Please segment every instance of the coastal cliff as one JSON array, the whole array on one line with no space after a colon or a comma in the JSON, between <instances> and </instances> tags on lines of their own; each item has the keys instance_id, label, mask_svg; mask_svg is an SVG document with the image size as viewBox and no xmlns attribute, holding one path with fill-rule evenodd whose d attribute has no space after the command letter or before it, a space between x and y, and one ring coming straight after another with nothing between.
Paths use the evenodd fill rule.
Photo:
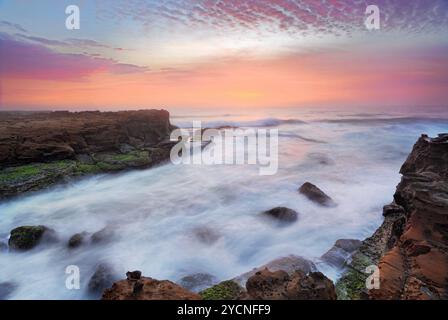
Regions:
<instances>
[{"instance_id":1,"label":"coastal cliff","mask_svg":"<svg viewBox=\"0 0 448 320\"><path fill-rule=\"evenodd\" d=\"M396 190L393 203L384 207L383 214L385 218L383 223L371 237L366 239L358 250L353 256L347 270L337 284L338 298L343 299L448 299L448 152L448 134L441 134L435 138L430 138L426 135L422 135L415 145L400 171L402 178ZM379 269L380 288L367 290L365 284L366 277L365 268L370 265L377 265Z\"/></svg>"},{"instance_id":2,"label":"coastal cliff","mask_svg":"<svg viewBox=\"0 0 448 320\"><path fill-rule=\"evenodd\" d=\"M168 110L141 110L139 111L105 112L27 112L4 112L0 114L0 198L7 198L30 191L36 191L74 177L97 173L118 171L131 168L147 168L168 159L171 145L169 136L174 127L170 123Z\"/></svg>"}]
</instances>

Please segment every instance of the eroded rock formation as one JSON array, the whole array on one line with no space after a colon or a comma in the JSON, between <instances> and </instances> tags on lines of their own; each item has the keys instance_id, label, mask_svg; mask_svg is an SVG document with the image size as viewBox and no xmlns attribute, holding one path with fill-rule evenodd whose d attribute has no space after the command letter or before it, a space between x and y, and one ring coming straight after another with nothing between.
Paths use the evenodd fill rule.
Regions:
<instances>
[{"instance_id":1,"label":"eroded rock formation","mask_svg":"<svg viewBox=\"0 0 448 320\"><path fill-rule=\"evenodd\" d=\"M432 139L425 135L418 140L409 156L399 172L403 175L394 196L394 202L390 205L384 207L385 220L372 237L365 240L358 251L354 256L348 270L337 284L339 298L358 299L448 299L448 138L448 134L442 134ZM369 265L378 265L380 273L380 288L367 290L365 284L365 267Z\"/></svg>"}]
</instances>

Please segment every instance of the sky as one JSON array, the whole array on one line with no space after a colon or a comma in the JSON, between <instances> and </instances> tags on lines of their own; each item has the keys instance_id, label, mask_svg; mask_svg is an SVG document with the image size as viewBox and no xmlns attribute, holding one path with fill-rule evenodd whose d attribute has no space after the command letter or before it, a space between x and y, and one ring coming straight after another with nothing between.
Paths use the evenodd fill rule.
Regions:
<instances>
[{"instance_id":1,"label":"sky","mask_svg":"<svg viewBox=\"0 0 448 320\"><path fill-rule=\"evenodd\" d=\"M446 106L448 97L448 0L370 0L198 0L194 1L174 0L103 0L0 0L0 109L67 109L206 108L318 107L322 106L347 107ZM77 5L80 10L80 30L68 30L64 24L68 15L64 12L69 5ZM367 6L373 4L380 9L380 30L368 30L365 24Z\"/></svg>"}]
</instances>

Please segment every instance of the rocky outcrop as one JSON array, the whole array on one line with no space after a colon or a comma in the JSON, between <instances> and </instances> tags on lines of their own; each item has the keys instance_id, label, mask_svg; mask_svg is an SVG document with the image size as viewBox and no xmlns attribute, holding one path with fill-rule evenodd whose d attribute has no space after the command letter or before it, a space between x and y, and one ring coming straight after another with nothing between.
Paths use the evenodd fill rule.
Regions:
<instances>
[{"instance_id":1,"label":"rocky outcrop","mask_svg":"<svg viewBox=\"0 0 448 320\"><path fill-rule=\"evenodd\" d=\"M305 182L299 189L299 193L305 196L310 200L322 206L327 207L332 207L336 206L336 204L333 200L332 198L331 198L315 185L309 182Z\"/></svg>"},{"instance_id":2,"label":"rocky outcrop","mask_svg":"<svg viewBox=\"0 0 448 320\"><path fill-rule=\"evenodd\" d=\"M263 216L265 216L283 224L286 224L291 223L297 221L299 214L295 211L291 209L284 207L277 207L270 210L263 212Z\"/></svg>"},{"instance_id":3,"label":"rocky outcrop","mask_svg":"<svg viewBox=\"0 0 448 320\"><path fill-rule=\"evenodd\" d=\"M50 242L54 241L56 237L54 230L48 228L44 226L23 226L13 229L11 232L8 244L10 249L18 251L24 251L32 249L35 247L43 240Z\"/></svg>"},{"instance_id":4,"label":"rocky outcrop","mask_svg":"<svg viewBox=\"0 0 448 320\"><path fill-rule=\"evenodd\" d=\"M127 279L119 281L113 284L111 288L104 291L102 298L104 300L200 300L201 298L198 294L191 292L180 286L168 280L158 280L141 276L141 272L134 271L134 272L127 272Z\"/></svg>"},{"instance_id":5,"label":"rocky outcrop","mask_svg":"<svg viewBox=\"0 0 448 320\"><path fill-rule=\"evenodd\" d=\"M272 272L265 268L249 278L246 284L247 294L246 299L265 300L336 300L336 295L335 288L331 280L327 279L321 272L311 272L308 275L301 271L297 271L290 275L286 272L282 270Z\"/></svg>"},{"instance_id":6,"label":"rocky outcrop","mask_svg":"<svg viewBox=\"0 0 448 320\"><path fill-rule=\"evenodd\" d=\"M69 178L83 175L121 170L131 168L144 168L157 164L169 158L170 147L174 144L169 141L169 136L173 128L169 120L169 113L164 110L143 110L139 111L107 112L76 112L4 113L0 120L0 198L10 197L24 192L38 190Z\"/></svg>"},{"instance_id":7,"label":"rocky outcrop","mask_svg":"<svg viewBox=\"0 0 448 320\"><path fill-rule=\"evenodd\" d=\"M299 270L307 274L311 272L317 271L317 268L313 262L300 256L292 255L287 256L278 258L271 261L261 266L243 274L233 279L233 281L238 282L242 287L246 285L247 280L258 272L263 270L268 269L272 271L277 271L281 270L286 272L291 276L295 271Z\"/></svg>"},{"instance_id":8,"label":"rocky outcrop","mask_svg":"<svg viewBox=\"0 0 448 320\"><path fill-rule=\"evenodd\" d=\"M448 133L432 139L425 135L418 140L400 171L402 178L397 188L392 204L384 207L383 213L385 217L383 223L373 236L365 240L358 251L353 255L353 260L344 276L339 280L337 285L339 298L352 299L448 299L448 293L448 208ZM377 265L379 269L379 289L367 290L365 284L366 275L365 267L369 265Z\"/></svg>"}]
</instances>

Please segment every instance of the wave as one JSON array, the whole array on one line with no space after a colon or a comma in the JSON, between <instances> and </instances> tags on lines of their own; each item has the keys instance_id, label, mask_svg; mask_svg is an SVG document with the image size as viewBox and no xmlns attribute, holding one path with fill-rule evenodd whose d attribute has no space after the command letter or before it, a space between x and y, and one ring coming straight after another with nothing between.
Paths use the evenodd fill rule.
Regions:
<instances>
[{"instance_id":1,"label":"wave","mask_svg":"<svg viewBox=\"0 0 448 320\"><path fill-rule=\"evenodd\" d=\"M352 124L406 124L418 122L444 123L448 123L448 118L421 117L406 117L384 118L358 117L360 118L342 119L326 119L316 120L315 122L331 123Z\"/></svg>"},{"instance_id":2,"label":"wave","mask_svg":"<svg viewBox=\"0 0 448 320\"><path fill-rule=\"evenodd\" d=\"M202 121L202 126L209 128L215 128L219 129L224 128L233 128L256 127L275 127L288 124L307 124L307 122L297 119L290 119L268 118L265 118L252 121ZM185 121L181 122L174 123L178 126L182 128L187 128L192 126L192 122Z\"/></svg>"}]
</instances>

